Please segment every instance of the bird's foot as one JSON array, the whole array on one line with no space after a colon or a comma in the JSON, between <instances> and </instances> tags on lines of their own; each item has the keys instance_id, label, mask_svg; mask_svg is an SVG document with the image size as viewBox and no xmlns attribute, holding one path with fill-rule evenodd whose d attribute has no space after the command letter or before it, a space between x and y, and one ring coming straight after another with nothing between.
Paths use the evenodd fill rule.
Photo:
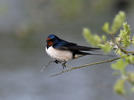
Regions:
<instances>
[{"instance_id":1,"label":"bird's foot","mask_svg":"<svg viewBox=\"0 0 134 100\"><path fill-rule=\"evenodd\" d=\"M62 66L64 70L67 66L65 61L63 64L62 62Z\"/></svg>"},{"instance_id":2,"label":"bird's foot","mask_svg":"<svg viewBox=\"0 0 134 100\"><path fill-rule=\"evenodd\" d=\"M71 69L71 66L68 66L65 61L64 63L62 63L63 70L67 70Z\"/></svg>"},{"instance_id":3,"label":"bird's foot","mask_svg":"<svg viewBox=\"0 0 134 100\"><path fill-rule=\"evenodd\" d=\"M57 60L53 61L57 64L61 62Z\"/></svg>"}]
</instances>

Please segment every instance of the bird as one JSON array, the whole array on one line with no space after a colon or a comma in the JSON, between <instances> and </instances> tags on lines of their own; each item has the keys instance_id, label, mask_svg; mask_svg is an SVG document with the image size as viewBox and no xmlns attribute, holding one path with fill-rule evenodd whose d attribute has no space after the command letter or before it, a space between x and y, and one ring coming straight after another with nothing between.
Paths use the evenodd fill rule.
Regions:
<instances>
[{"instance_id":1,"label":"bird","mask_svg":"<svg viewBox=\"0 0 134 100\"><path fill-rule=\"evenodd\" d=\"M98 54L93 54L86 51L89 51L100 50L100 48L98 48L83 46L79 45L76 43L71 42L64 40L53 34L51 34L47 37L46 42L46 52L50 57L54 59L52 62L55 62L56 64L61 63L63 67L63 70L66 66L66 63L70 60L72 60L83 56L90 55L100 55Z\"/></svg>"}]
</instances>

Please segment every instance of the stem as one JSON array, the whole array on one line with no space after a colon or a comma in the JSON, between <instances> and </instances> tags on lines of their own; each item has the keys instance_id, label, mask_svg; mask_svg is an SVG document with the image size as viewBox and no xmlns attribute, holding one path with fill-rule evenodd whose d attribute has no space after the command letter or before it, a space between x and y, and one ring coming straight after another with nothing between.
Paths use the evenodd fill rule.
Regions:
<instances>
[{"instance_id":1,"label":"stem","mask_svg":"<svg viewBox=\"0 0 134 100\"><path fill-rule=\"evenodd\" d=\"M83 65L82 66L72 67L66 70L64 70L58 73L51 75L52 77L55 76L60 75L66 72L67 72L78 69L83 68L94 65L106 63L114 61L120 59L120 57L116 57L118 58L108 59L110 60L104 60L97 62L92 63Z\"/></svg>"},{"instance_id":2,"label":"stem","mask_svg":"<svg viewBox=\"0 0 134 100\"><path fill-rule=\"evenodd\" d=\"M134 55L134 51L126 51L129 53L133 55Z\"/></svg>"}]
</instances>

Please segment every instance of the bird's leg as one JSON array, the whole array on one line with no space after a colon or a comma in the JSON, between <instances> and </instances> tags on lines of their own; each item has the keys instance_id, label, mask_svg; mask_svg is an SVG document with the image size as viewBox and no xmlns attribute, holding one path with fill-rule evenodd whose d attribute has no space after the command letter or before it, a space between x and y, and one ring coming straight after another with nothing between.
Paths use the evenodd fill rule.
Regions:
<instances>
[{"instance_id":1,"label":"bird's leg","mask_svg":"<svg viewBox=\"0 0 134 100\"><path fill-rule=\"evenodd\" d=\"M67 67L66 62L64 62L62 63L63 69Z\"/></svg>"}]
</instances>

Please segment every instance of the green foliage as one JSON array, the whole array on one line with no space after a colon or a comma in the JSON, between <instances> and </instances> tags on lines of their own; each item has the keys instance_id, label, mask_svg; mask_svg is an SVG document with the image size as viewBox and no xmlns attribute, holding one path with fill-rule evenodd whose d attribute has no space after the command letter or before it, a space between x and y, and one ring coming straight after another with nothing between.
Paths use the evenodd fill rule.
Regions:
<instances>
[{"instance_id":1,"label":"green foliage","mask_svg":"<svg viewBox=\"0 0 134 100\"><path fill-rule=\"evenodd\" d=\"M112 48L110 44L106 42L105 44L100 44L99 46L105 53L109 53L110 52Z\"/></svg>"},{"instance_id":2,"label":"green foliage","mask_svg":"<svg viewBox=\"0 0 134 100\"><path fill-rule=\"evenodd\" d=\"M134 56L132 55L128 55L130 56L125 56L125 60L130 64L134 64Z\"/></svg>"},{"instance_id":3,"label":"green foliage","mask_svg":"<svg viewBox=\"0 0 134 100\"><path fill-rule=\"evenodd\" d=\"M128 74L128 78L127 79L130 83L134 85L134 72L129 72Z\"/></svg>"},{"instance_id":4,"label":"green foliage","mask_svg":"<svg viewBox=\"0 0 134 100\"><path fill-rule=\"evenodd\" d=\"M114 34L119 30L126 18L126 16L124 12L120 11L115 17L112 24L111 29L112 34Z\"/></svg>"},{"instance_id":5,"label":"green foliage","mask_svg":"<svg viewBox=\"0 0 134 100\"><path fill-rule=\"evenodd\" d=\"M112 33L110 32L109 23L108 22L104 23L104 26L102 27L103 31L107 33Z\"/></svg>"},{"instance_id":6,"label":"green foliage","mask_svg":"<svg viewBox=\"0 0 134 100\"><path fill-rule=\"evenodd\" d=\"M102 27L103 31L109 34L114 34L119 30L126 18L125 13L121 11L120 10L119 14L116 15L110 28L110 24L108 22L104 23L104 26Z\"/></svg>"},{"instance_id":7,"label":"green foliage","mask_svg":"<svg viewBox=\"0 0 134 100\"><path fill-rule=\"evenodd\" d=\"M114 91L119 94L122 95L124 95L126 93L124 85L125 84L125 80L121 79L117 80L117 81L114 86Z\"/></svg>"},{"instance_id":8,"label":"green foliage","mask_svg":"<svg viewBox=\"0 0 134 100\"><path fill-rule=\"evenodd\" d=\"M124 59L119 59L117 62L112 64L112 69L117 70L118 70L123 74L125 74L125 69L128 64L128 63L123 60Z\"/></svg>"},{"instance_id":9,"label":"green foliage","mask_svg":"<svg viewBox=\"0 0 134 100\"><path fill-rule=\"evenodd\" d=\"M89 29L85 28L84 27L83 34L85 38L90 44L94 46L98 46L99 43L100 45L101 39L98 35L93 35ZM103 39L107 38L103 36Z\"/></svg>"},{"instance_id":10,"label":"green foliage","mask_svg":"<svg viewBox=\"0 0 134 100\"><path fill-rule=\"evenodd\" d=\"M91 45L101 47L99 48L103 48L101 49L106 53L110 52L112 48L112 47L109 42L105 42L107 41L107 39L105 35L102 35L101 37L98 35L97 34L93 35L89 29L85 28L84 27L83 34L85 38Z\"/></svg>"},{"instance_id":11,"label":"green foliage","mask_svg":"<svg viewBox=\"0 0 134 100\"><path fill-rule=\"evenodd\" d=\"M130 31L130 27L127 23L123 23L123 28L124 29L120 30L120 32L119 36L123 47L128 47L130 45L131 41L130 36L131 32Z\"/></svg>"},{"instance_id":12,"label":"green foliage","mask_svg":"<svg viewBox=\"0 0 134 100\"><path fill-rule=\"evenodd\" d=\"M134 51L130 51L127 49L131 46L134 46L134 36L131 36L131 31L130 26L126 21L126 16L124 12L120 11L115 17L111 25L111 27L109 22L104 23L103 28L102 26L103 31L111 37L110 41L109 39L108 41L106 35L101 36L92 34L90 30L86 28L83 30L83 34L85 38L91 45L100 47L104 52L105 53L107 53L111 51L112 50L117 55L121 58L119 59L111 65L112 69L116 71L120 76L120 77L117 81L114 86L114 91L120 95L124 95L126 94L125 85L124 85L127 81L131 87L130 91L134 91L134 72L129 72L131 71L126 70L129 66L130 64L134 64Z\"/></svg>"}]
</instances>

